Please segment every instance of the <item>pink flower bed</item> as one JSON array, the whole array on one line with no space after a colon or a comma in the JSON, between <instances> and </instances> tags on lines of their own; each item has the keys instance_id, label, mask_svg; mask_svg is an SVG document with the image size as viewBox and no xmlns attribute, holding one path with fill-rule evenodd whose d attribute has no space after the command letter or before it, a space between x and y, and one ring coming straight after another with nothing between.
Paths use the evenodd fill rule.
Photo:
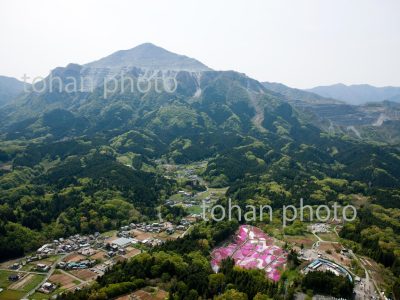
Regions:
<instances>
[{"instance_id":1,"label":"pink flower bed","mask_svg":"<svg viewBox=\"0 0 400 300\"><path fill-rule=\"evenodd\" d=\"M214 249L211 255L212 256L211 265L214 271L218 273L219 266L222 260L231 257L235 260L235 264L247 269L252 269L256 268L265 270L267 277L274 281L278 281L280 278L280 274L279 269L283 268L287 261L287 253L277 246L273 244L273 239L267 235L259 228L247 225L241 225L235 237L234 242L225 247L222 247Z\"/></svg>"}]
</instances>

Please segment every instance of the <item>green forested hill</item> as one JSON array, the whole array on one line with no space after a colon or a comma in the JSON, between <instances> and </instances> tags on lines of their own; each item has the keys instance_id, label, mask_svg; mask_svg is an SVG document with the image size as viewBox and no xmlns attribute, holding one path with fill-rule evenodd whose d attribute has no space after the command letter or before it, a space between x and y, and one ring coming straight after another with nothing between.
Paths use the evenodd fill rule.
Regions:
<instances>
[{"instance_id":1,"label":"green forested hill","mask_svg":"<svg viewBox=\"0 0 400 300\"><path fill-rule=\"evenodd\" d=\"M171 93L166 91L158 92L154 87L147 92L131 91L124 81L125 92L111 92L105 95L103 86L100 82L93 91L61 92L56 91L32 92L20 96L11 104L0 109L0 160L1 164L0 191L0 252L2 258L20 255L25 251L33 250L44 240L79 232L92 232L115 228L123 222L155 216L155 207L177 187L175 182L164 178L155 172L157 158L172 163L185 163L207 159L208 163L203 175L212 187L230 186L228 195L242 203L251 200L271 203L277 206L286 203L296 203L301 197L311 204L325 204L335 201L345 204L349 202L349 195L358 193L370 197L374 203L392 209L400 208L398 192L400 181L400 151L392 146L369 143L338 134L328 134L311 123L308 115L292 106L285 96L268 90L260 83L242 74L231 71L172 70L169 74L177 80L177 90ZM68 83L68 76L78 77L85 73L97 78L100 72L110 74L110 69L92 69L88 66L69 65L52 71ZM133 77L135 84L146 72L142 69L133 67L123 70ZM122 81L117 72L117 81L120 86Z\"/></svg>"}]
</instances>

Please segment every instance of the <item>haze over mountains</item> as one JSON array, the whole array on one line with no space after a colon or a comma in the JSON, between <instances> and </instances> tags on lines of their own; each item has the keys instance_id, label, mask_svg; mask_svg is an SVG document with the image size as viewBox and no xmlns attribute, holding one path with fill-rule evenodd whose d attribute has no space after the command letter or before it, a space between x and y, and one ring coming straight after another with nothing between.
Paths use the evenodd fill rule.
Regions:
<instances>
[{"instance_id":1,"label":"haze over mountains","mask_svg":"<svg viewBox=\"0 0 400 300\"><path fill-rule=\"evenodd\" d=\"M347 135L357 139L361 139L386 143L396 144L400 142L400 103L389 101L378 101L357 105L352 105L345 101L336 100L332 98L321 96L315 93L291 88L282 84L263 82L265 87L286 96L288 102L300 111L306 114L311 122L326 132Z\"/></svg>"},{"instance_id":2,"label":"haze over mountains","mask_svg":"<svg viewBox=\"0 0 400 300\"><path fill-rule=\"evenodd\" d=\"M0 76L0 106L4 105L10 102L11 101L24 90L24 83L14 78L4 76Z\"/></svg>"},{"instance_id":3,"label":"haze over mountains","mask_svg":"<svg viewBox=\"0 0 400 300\"><path fill-rule=\"evenodd\" d=\"M312 92L324 97L332 98L343 101L349 104L356 105L364 104L372 102L378 102L386 100L391 101L399 101L400 95L400 87L375 87L367 84L353 85L345 85L340 83L335 85L325 86L319 86L306 90Z\"/></svg>"},{"instance_id":4,"label":"haze over mountains","mask_svg":"<svg viewBox=\"0 0 400 300\"><path fill-rule=\"evenodd\" d=\"M302 118L306 119L325 132L343 134L356 138L387 143L400 143L400 105L393 103L400 99L400 88L392 87L378 88L367 85L358 85L346 86L342 84L314 88L309 90L294 89L279 83L264 82L262 85L238 73L230 72L216 72L195 59L173 53L150 43L146 43L130 49L118 51L106 57L84 65L70 64L66 67L58 67L51 72L51 76L58 76L66 85L72 77L80 84L83 78L91 79L94 84L95 92L79 91L72 93L22 93L23 83L13 78L0 77L0 106L13 102L0 111L3 118L0 122L6 128L12 124L22 124L30 117L29 128L37 128L34 118L53 109L64 109L79 115L85 125L98 123L103 118L122 105L127 124L134 123L133 119L141 117L131 103L121 105L119 101L98 102L98 97L105 82L113 78L119 78L125 74L135 78L152 77L157 72L166 72L178 80L179 86L177 93L184 97L190 97L198 100L207 88L204 84L208 84L214 80L233 76L247 85L241 87L250 97L246 105L256 113L252 117L259 127L264 118L263 106L253 99L260 97L251 94L266 95L289 103L303 114ZM135 97L148 97L148 95L140 95L136 92ZM364 104L367 102L376 102L373 104ZM24 135L29 131L23 129Z\"/></svg>"}]
</instances>

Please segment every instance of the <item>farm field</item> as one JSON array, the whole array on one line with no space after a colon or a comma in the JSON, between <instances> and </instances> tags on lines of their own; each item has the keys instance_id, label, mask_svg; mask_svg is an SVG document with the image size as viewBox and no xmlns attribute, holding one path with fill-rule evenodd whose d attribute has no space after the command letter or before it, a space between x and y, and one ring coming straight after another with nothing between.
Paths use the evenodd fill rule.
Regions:
<instances>
[{"instance_id":1,"label":"farm field","mask_svg":"<svg viewBox=\"0 0 400 300\"><path fill-rule=\"evenodd\" d=\"M26 293L22 291L10 290L5 290L0 293L0 299L3 300L20 300L25 294Z\"/></svg>"},{"instance_id":2,"label":"farm field","mask_svg":"<svg viewBox=\"0 0 400 300\"><path fill-rule=\"evenodd\" d=\"M87 269L83 269L79 270L75 270L69 271L70 273L84 281L86 281L94 278L98 275L97 274Z\"/></svg>"},{"instance_id":3,"label":"farm field","mask_svg":"<svg viewBox=\"0 0 400 300\"><path fill-rule=\"evenodd\" d=\"M30 291L42 282L45 276L44 275L32 274L28 274L18 281L11 284L8 288L8 289L25 291L26 292Z\"/></svg>"},{"instance_id":4,"label":"farm field","mask_svg":"<svg viewBox=\"0 0 400 300\"><path fill-rule=\"evenodd\" d=\"M167 298L168 297L168 293L166 291L158 289L156 291L152 292L146 291L142 289L143 290L139 290L133 293L133 295L137 296L139 299L148 300L163 300Z\"/></svg>"},{"instance_id":5,"label":"farm field","mask_svg":"<svg viewBox=\"0 0 400 300\"><path fill-rule=\"evenodd\" d=\"M49 294L45 294L40 292L36 292L28 298L31 300L46 300L51 299L51 297L55 295L56 293L57 295L57 290L54 292Z\"/></svg>"},{"instance_id":6,"label":"farm field","mask_svg":"<svg viewBox=\"0 0 400 300\"><path fill-rule=\"evenodd\" d=\"M63 259L64 262L78 262L82 260L86 259L86 257L80 254L76 253L72 253L70 254Z\"/></svg>"},{"instance_id":7,"label":"farm field","mask_svg":"<svg viewBox=\"0 0 400 300\"><path fill-rule=\"evenodd\" d=\"M17 272L2 270L0 270L0 288L6 289L11 283L8 279L9 276L15 274L17 274Z\"/></svg>"},{"instance_id":8,"label":"farm field","mask_svg":"<svg viewBox=\"0 0 400 300\"><path fill-rule=\"evenodd\" d=\"M333 232L329 232L327 233L317 233L317 234L322 240L327 241L335 242L339 241L339 237Z\"/></svg>"},{"instance_id":9,"label":"farm field","mask_svg":"<svg viewBox=\"0 0 400 300\"><path fill-rule=\"evenodd\" d=\"M75 279L67 274L59 271L59 272L56 273L56 271L49 279L49 281L58 285L61 290L68 289L69 289L77 285L78 284L80 284L80 282Z\"/></svg>"},{"instance_id":10,"label":"farm field","mask_svg":"<svg viewBox=\"0 0 400 300\"><path fill-rule=\"evenodd\" d=\"M314 235L309 233L305 233L304 235L295 235L291 236L289 235L285 235L285 240L289 243L293 244L295 246L300 247L302 243L304 247L304 248L309 249L311 248L313 244L317 241L317 239Z\"/></svg>"},{"instance_id":11,"label":"farm field","mask_svg":"<svg viewBox=\"0 0 400 300\"><path fill-rule=\"evenodd\" d=\"M103 261L106 259L106 254L105 252L100 250L101 251L99 251L88 258L95 260L98 260L102 262Z\"/></svg>"},{"instance_id":12,"label":"farm field","mask_svg":"<svg viewBox=\"0 0 400 300\"><path fill-rule=\"evenodd\" d=\"M130 248L132 249L127 249L127 253L124 256L124 257L129 258L130 258L137 255L141 253L141 250L134 248Z\"/></svg>"},{"instance_id":13,"label":"farm field","mask_svg":"<svg viewBox=\"0 0 400 300\"><path fill-rule=\"evenodd\" d=\"M167 299L169 293L165 291L160 289L156 289L152 287L148 287L148 288L141 289L131 294L118 297L114 300L129 300L133 299L152 300L162 300Z\"/></svg>"}]
</instances>

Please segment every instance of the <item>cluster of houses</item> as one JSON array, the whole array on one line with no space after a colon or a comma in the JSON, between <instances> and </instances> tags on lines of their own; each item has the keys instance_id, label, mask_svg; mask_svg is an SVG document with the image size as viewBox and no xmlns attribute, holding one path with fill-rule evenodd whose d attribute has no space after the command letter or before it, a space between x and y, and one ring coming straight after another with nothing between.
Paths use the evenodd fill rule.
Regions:
<instances>
[{"instance_id":1,"label":"cluster of houses","mask_svg":"<svg viewBox=\"0 0 400 300\"><path fill-rule=\"evenodd\" d=\"M10 266L9 265L9 269L14 270L18 270L24 265L33 261L35 261L46 258L48 256L29 256L31 257L27 257L25 260L18 263L15 263ZM34 271L41 272L47 272L50 270L50 266L47 265L42 263L38 263L33 269Z\"/></svg>"},{"instance_id":2,"label":"cluster of houses","mask_svg":"<svg viewBox=\"0 0 400 300\"><path fill-rule=\"evenodd\" d=\"M159 233L164 231L169 234L173 234L177 230L186 230L192 223L197 221L200 215L194 215L187 218L182 219L179 225L174 225L170 222L156 223L149 224L145 223L137 223L139 224L132 223L127 226L122 226L119 231L117 235L118 237L122 237L127 238L134 237L132 230L138 230L144 232L155 233Z\"/></svg>"},{"instance_id":3,"label":"cluster of houses","mask_svg":"<svg viewBox=\"0 0 400 300\"><path fill-rule=\"evenodd\" d=\"M134 238L128 237L120 237L112 242L112 243L106 246L108 257L112 257L118 254L121 255L127 254L125 249L126 247L135 245L140 243L141 244L150 247L154 247L163 244L164 242L163 240L155 238L150 238L142 240L141 241Z\"/></svg>"},{"instance_id":4,"label":"cluster of houses","mask_svg":"<svg viewBox=\"0 0 400 300\"><path fill-rule=\"evenodd\" d=\"M93 260L87 259L77 262L64 262L62 261L57 264L57 267L61 269L67 270L86 269L91 267L95 265L97 261Z\"/></svg>"},{"instance_id":5,"label":"cluster of houses","mask_svg":"<svg viewBox=\"0 0 400 300\"><path fill-rule=\"evenodd\" d=\"M42 260L52 255L63 254L75 252L87 257L89 257L96 253L96 249L103 249L107 251L108 257L126 254L126 247L138 244L144 245L148 247L154 247L162 244L164 241L155 237L148 237L144 239L135 238L135 235L140 231L144 233L153 233L157 234L163 232L171 235L178 231L184 231L188 229L190 225L198 220L198 215L192 215L181 220L180 224L176 225L169 222L155 223L137 223L139 224L132 223L126 226L122 226L117 234L118 238L110 243L106 242L106 238L97 233L89 235L82 235L78 234L65 238L59 238L50 243L46 243L40 247L35 255L25 257L22 261L12 264L9 268L13 270L19 270L24 264ZM76 262L66 262L62 261L57 264L58 268L66 270L83 269L91 268L96 265L96 261L91 259L86 259ZM37 263L32 269L39 272L48 272L52 267L42 263ZM46 293L50 293L54 287L51 283L45 283L40 290ZM19 280L18 274L9 278L10 282Z\"/></svg>"},{"instance_id":6,"label":"cluster of houses","mask_svg":"<svg viewBox=\"0 0 400 300\"><path fill-rule=\"evenodd\" d=\"M66 239L62 238L55 240L51 243L45 244L37 250L37 254L48 255L52 255L60 253L67 253L75 251L79 251L81 249L86 249L91 246L102 247L102 241L101 243L102 238L98 232L91 235L86 236L77 234Z\"/></svg>"},{"instance_id":7,"label":"cluster of houses","mask_svg":"<svg viewBox=\"0 0 400 300\"><path fill-rule=\"evenodd\" d=\"M169 228L173 228L173 225L169 222L166 222L162 223L154 223L150 224L144 223L137 223L139 224L132 223L127 226L125 226L121 227L117 235L120 237L131 237L131 230L137 229L143 232L158 233L159 233Z\"/></svg>"},{"instance_id":8,"label":"cluster of houses","mask_svg":"<svg viewBox=\"0 0 400 300\"><path fill-rule=\"evenodd\" d=\"M144 240L136 240L132 230L137 230L150 233L159 233L164 231L169 234L173 234L177 230L185 231L197 218L188 218L182 220L179 225L174 225L169 222L146 224L148 223L132 223L126 226L122 226L117 234L119 238L115 240L110 244L107 244L104 237L97 233L89 235L81 235L77 234L66 238L62 238L55 240L51 243L44 244L37 251L37 255L25 258L27 263L45 258L51 255L65 253L76 252L85 256L90 256L94 254L96 249L102 248L107 250L108 257L112 257L118 255L123 255L126 253L125 248L129 245L142 244L151 247L157 246L162 244L163 240L155 238L148 238ZM69 263L61 262L57 267L64 269L81 269L90 268L95 261L87 260L76 263ZM39 271L47 272L50 267L45 265L41 266L38 265L36 269ZM16 270L20 268L20 264L16 264L11 267Z\"/></svg>"}]
</instances>

